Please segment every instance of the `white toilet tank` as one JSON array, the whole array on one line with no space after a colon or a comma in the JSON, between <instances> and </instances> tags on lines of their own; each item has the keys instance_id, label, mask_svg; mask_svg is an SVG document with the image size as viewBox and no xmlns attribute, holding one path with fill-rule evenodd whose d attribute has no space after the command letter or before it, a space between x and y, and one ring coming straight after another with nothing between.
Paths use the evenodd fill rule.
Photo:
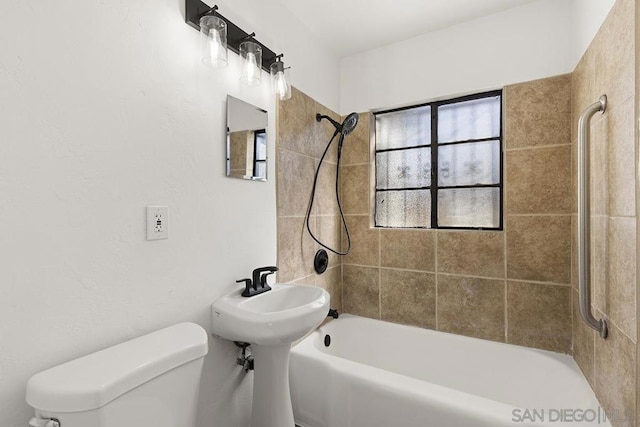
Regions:
<instances>
[{"instance_id":1,"label":"white toilet tank","mask_svg":"<svg viewBox=\"0 0 640 427\"><path fill-rule=\"evenodd\" d=\"M203 328L193 323L182 323L149 334L72 361L34 375L27 384L26 401L35 409L36 417L34 424L38 426L38 420L56 419L64 427L194 427L200 380L204 357L208 353L207 334Z\"/></svg>"}]
</instances>

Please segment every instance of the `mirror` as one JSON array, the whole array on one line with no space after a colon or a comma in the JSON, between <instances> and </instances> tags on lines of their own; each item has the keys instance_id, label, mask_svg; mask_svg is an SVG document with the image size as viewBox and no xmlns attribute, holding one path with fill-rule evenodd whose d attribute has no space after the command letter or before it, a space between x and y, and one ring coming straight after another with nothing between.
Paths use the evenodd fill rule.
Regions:
<instances>
[{"instance_id":1,"label":"mirror","mask_svg":"<svg viewBox=\"0 0 640 427\"><path fill-rule=\"evenodd\" d=\"M267 175L267 111L228 95L227 100L227 123L226 154L226 175L230 177L259 181L266 181Z\"/></svg>"}]
</instances>

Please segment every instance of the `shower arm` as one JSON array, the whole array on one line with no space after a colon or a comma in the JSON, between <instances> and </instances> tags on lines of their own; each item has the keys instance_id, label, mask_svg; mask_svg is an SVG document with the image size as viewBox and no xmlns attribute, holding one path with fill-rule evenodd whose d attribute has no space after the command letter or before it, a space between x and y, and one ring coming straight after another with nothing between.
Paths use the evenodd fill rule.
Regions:
<instances>
[{"instance_id":1,"label":"shower arm","mask_svg":"<svg viewBox=\"0 0 640 427\"><path fill-rule=\"evenodd\" d=\"M590 202L589 198L590 172L590 120L597 112L604 113L606 109L607 99L606 95L602 95L597 102L589 106L580 116L578 123L578 222L578 268L579 302L580 314L584 321L592 328L597 331L602 338L606 338L608 333L608 327L605 319L596 320L591 311L590 251Z\"/></svg>"}]
</instances>

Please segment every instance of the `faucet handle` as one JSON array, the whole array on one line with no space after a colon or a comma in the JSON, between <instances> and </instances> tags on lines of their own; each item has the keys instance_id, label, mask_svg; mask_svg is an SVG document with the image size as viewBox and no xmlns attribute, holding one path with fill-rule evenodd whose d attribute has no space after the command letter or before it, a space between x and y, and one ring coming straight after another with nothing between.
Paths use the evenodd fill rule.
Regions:
<instances>
[{"instance_id":1,"label":"faucet handle","mask_svg":"<svg viewBox=\"0 0 640 427\"><path fill-rule=\"evenodd\" d=\"M264 288L265 287L269 287L267 283L267 277L270 275L274 274L277 270L277 268L274 270L267 271L267 272L262 274L260 278L260 286Z\"/></svg>"},{"instance_id":2,"label":"faucet handle","mask_svg":"<svg viewBox=\"0 0 640 427\"><path fill-rule=\"evenodd\" d=\"M249 296L252 286L252 281L250 278L246 278L244 279L236 280L236 283L245 283L245 289L242 293L242 296Z\"/></svg>"}]
</instances>

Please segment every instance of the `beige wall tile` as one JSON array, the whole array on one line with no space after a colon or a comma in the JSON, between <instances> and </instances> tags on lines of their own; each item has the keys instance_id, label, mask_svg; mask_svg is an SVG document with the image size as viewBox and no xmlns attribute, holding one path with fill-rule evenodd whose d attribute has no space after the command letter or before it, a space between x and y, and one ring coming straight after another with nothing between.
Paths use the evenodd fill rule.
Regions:
<instances>
[{"instance_id":1,"label":"beige wall tile","mask_svg":"<svg viewBox=\"0 0 640 427\"><path fill-rule=\"evenodd\" d=\"M547 285L508 281L507 286L507 342L514 344L539 348L566 353L570 353L572 345L571 300L571 288L567 286Z\"/></svg>"},{"instance_id":2,"label":"beige wall tile","mask_svg":"<svg viewBox=\"0 0 640 427\"><path fill-rule=\"evenodd\" d=\"M600 92L597 96L606 92L611 108L619 105L633 95L635 90L635 61L634 0L617 0L607 18L592 43L595 55L596 90Z\"/></svg>"},{"instance_id":3,"label":"beige wall tile","mask_svg":"<svg viewBox=\"0 0 640 427\"><path fill-rule=\"evenodd\" d=\"M631 177L635 176L634 108L634 99L630 98L621 105L610 108L607 113L610 125L608 129L608 163L609 205L608 214L614 216L636 216L635 195L636 189L635 180Z\"/></svg>"},{"instance_id":4,"label":"beige wall tile","mask_svg":"<svg viewBox=\"0 0 640 427\"><path fill-rule=\"evenodd\" d=\"M312 118L315 124L314 145L316 148L314 157L319 160L321 158L335 131L335 127L325 119L320 122L315 121L316 113L319 113L328 116L341 123L340 116L317 102L315 108ZM324 161L335 164L337 163L337 155L339 135L338 134L329 148Z\"/></svg>"},{"instance_id":5,"label":"beige wall tile","mask_svg":"<svg viewBox=\"0 0 640 427\"><path fill-rule=\"evenodd\" d=\"M307 209L310 193L313 183L313 179L315 168L315 163L313 159L307 156L290 151L278 149L277 152L278 159L277 166L277 204L278 216L301 216L305 215Z\"/></svg>"},{"instance_id":6,"label":"beige wall tile","mask_svg":"<svg viewBox=\"0 0 640 427\"><path fill-rule=\"evenodd\" d=\"M574 142L577 140L577 129L578 119L580 115L588 106L597 101L601 94L596 94L595 77L595 54L594 50L590 48L585 53L579 62L572 74L572 112L571 129L572 133L571 137Z\"/></svg>"},{"instance_id":7,"label":"beige wall tile","mask_svg":"<svg viewBox=\"0 0 640 427\"><path fill-rule=\"evenodd\" d=\"M568 145L556 147L510 151L506 153L507 158L506 183L506 214L567 214L572 212L571 147Z\"/></svg>"},{"instance_id":8,"label":"beige wall tile","mask_svg":"<svg viewBox=\"0 0 640 427\"><path fill-rule=\"evenodd\" d=\"M571 130L569 124L571 109L571 75L563 75L509 86L505 87L505 137L507 149L545 145L566 144L570 143Z\"/></svg>"},{"instance_id":9,"label":"beige wall tile","mask_svg":"<svg viewBox=\"0 0 640 427\"><path fill-rule=\"evenodd\" d=\"M368 215L364 216L347 216L346 220L351 238L351 250L349 254L343 258L343 262L346 263L373 266L379 266L379 230L370 227L370 220ZM344 248L346 249L346 234L343 233Z\"/></svg>"},{"instance_id":10,"label":"beige wall tile","mask_svg":"<svg viewBox=\"0 0 640 427\"><path fill-rule=\"evenodd\" d=\"M278 279L283 282L288 282L312 275L313 271L314 243L306 230L303 217L282 217L278 219L278 228L277 232L278 236ZM315 231L315 217L311 223L312 231Z\"/></svg>"},{"instance_id":11,"label":"beige wall tile","mask_svg":"<svg viewBox=\"0 0 640 427\"><path fill-rule=\"evenodd\" d=\"M381 318L388 321L427 328L436 328L436 301L435 274L391 269L381 269Z\"/></svg>"},{"instance_id":12,"label":"beige wall tile","mask_svg":"<svg viewBox=\"0 0 640 427\"><path fill-rule=\"evenodd\" d=\"M284 102L277 102L277 130L278 136L277 143L279 148L283 148L313 156L317 150L312 149L314 137L315 123L314 101L296 88L292 88L292 98Z\"/></svg>"},{"instance_id":13,"label":"beige wall tile","mask_svg":"<svg viewBox=\"0 0 640 427\"><path fill-rule=\"evenodd\" d=\"M386 267L428 271L435 272L435 242L436 232L428 230L392 229L384 229L380 231L381 233L381 266Z\"/></svg>"},{"instance_id":14,"label":"beige wall tile","mask_svg":"<svg viewBox=\"0 0 640 427\"><path fill-rule=\"evenodd\" d=\"M577 184L578 163L577 152L577 141L573 141L571 145L571 154L572 158L571 160L572 164L571 174L572 188L571 186L572 205L572 213L577 213L577 189L578 191Z\"/></svg>"},{"instance_id":15,"label":"beige wall tile","mask_svg":"<svg viewBox=\"0 0 640 427\"><path fill-rule=\"evenodd\" d=\"M604 216L592 216L590 222L591 227L590 232L591 241L590 248L590 280L592 304L598 309L605 311L607 279L609 266L608 247L608 233L609 225L608 217Z\"/></svg>"},{"instance_id":16,"label":"beige wall tile","mask_svg":"<svg viewBox=\"0 0 640 427\"><path fill-rule=\"evenodd\" d=\"M636 340L636 288L637 284L636 269L637 260L636 251L636 218L609 218L609 224L608 245L609 249L608 256L608 279L606 283L606 312L614 323L628 336L633 340Z\"/></svg>"},{"instance_id":17,"label":"beige wall tile","mask_svg":"<svg viewBox=\"0 0 640 427\"><path fill-rule=\"evenodd\" d=\"M514 279L570 284L571 228L571 216L507 216L507 278Z\"/></svg>"},{"instance_id":18,"label":"beige wall tile","mask_svg":"<svg viewBox=\"0 0 640 427\"><path fill-rule=\"evenodd\" d=\"M342 165L365 164L370 163L370 127L373 122L371 114L367 112L359 114L359 122L354 132L346 137L345 143L343 149L341 163ZM343 120L347 117L343 115Z\"/></svg>"},{"instance_id":19,"label":"beige wall tile","mask_svg":"<svg viewBox=\"0 0 640 427\"><path fill-rule=\"evenodd\" d=\"M335 215L331 216L317 216L316 221L317 233L316 237L323 243L336 251L340 252L346 249L346 246L342 247L342 241L341 237L342 231L342 223L340 217ZM341 257L328 250L327 251L329 258L329 268L339 265L342 263ZM316 244L315 248L316 250L324 249L320 245Z\"/></svg>"},{"instance_id":20,"label":"beige wall tile","mask_svg":"<svg viewBox=\"0 0 640 427\"><path fill-rule=\"evenodd\" d=\"M609 330L609 336L605 339L596 338L595 345L596 370L595 372L596 396L606 412L615 411L616 419L611 421L613 426L633 426L635 413L636 366L635 362L636 352L635 344L619 330L611 324Z\"/></svg>"},{"instance_id":21,"label":"beige wall tile","mask_svg":"<svg viewBox=\"0 0 640 427\"><path fill-rule=\"evenodd\" d=\"M305 154L315 158L319 159L335 129L331 124L326 121L319 122L315 120L316 113L328 115L336 121L340 121L340 116L315 101L297 89L292 87L292 98L284 102L277 102L277 141L278 147ZM326 160L336 163L335 150L331 150Z\"/></svg>"},{"instance_id":22,"label":"beige wall tile","mask_svg":"<svg viewBox=\"0 0 640 427\"><path fill-rule=\"evenodd\" d=\"M596 318L609 317L609 337L605 340L599 338L581 320L574 302L574 338L575 358L585 373L590 371L584 367L589 363L589 352L593 351L593 379L587 374L603 407L607 412L614 411L617 416L611 421L614 426L640 426L640 419L635 419L636 388L638 383L636 375L636 345L632 342L637 333L636 302L636 227L634 218L609 218L609 216L636 216L634 109L636 42L637 32L634 28L636 17L634 0L618 0L574 72L572 80L573 124L573 139L576 140L577 116L589 105L597 101L599 95L606 94L608 98L607 112L594 117L591 127L591 198L592 210L591 225L591 268L593 303L600 310L595 313Z\"/></svg>"},{"instance_id":23,"label":"beige wall tile","mask_svg":"<svg viewBox=\"0 0 640 427\"><path fill-rule=\"evenodd\" d=\"M334 215L338 213L338 206L336 196L336 175L337 165L325 162L324 162L319 172L313 209L313 214L326 215ZM307 187L307 202L310 196L312 188L312 184ZM315 161L314 172L317 167L319 162ZM301 199L304 199L304 192L301 192Z\"/></svg>"},{"instance_id":24,"label":"beige wall tile","mask_svg":"<svg viewBox=\"0 0 640 427\"><path fill-rule=\"evenodd\" d=\"M337 309L341 313L343 309L342 304L342 266L339 265L328 269L322 274L316 276L316 285L321 288L325 289L330 295L331 300L329 305L333 309Z\"/></svg>"},{"instance_id":25,"label":"beige wall tile","mask_svg":"<svg viewBox=\"0 0 640 427\"><path fill-rule=\"evenodd\" d=\"M369 189L370 191L369 170L369 165L365 165L345 166L341 167L341 172L340 187L343 210L345 214L353 214L368 215L370 208Z\"/></svg>"},{"instance_id":26,"label":"beige wall tile","mask_svg":"<svg viewBox=\"0 0 640 427\"><path fill-rule=\"evenodd\" d=\"M577 215L572 215L571 224L572 229L571 234L571 240L572 238L571 247L571 286L578 290L578 249L577 240L578 236L577 221Z\"/></svg>"},{"instance_id":27,"label":"beige wall tile","mask_svg":"<svg viewBox=\"0 0 640 427\"><path fill-rule=\"evenodd\" d=\"M482 231L438 231L438 244L437 248L438 266L438 272L486 277L504 278L505 271L504 250L504 232Z\"/></svg>"},{"instance_id":28,"label":"beige wall tile","mask_svg":"<svg viewBox=\"0 0 640 427\"><path fill-rule=\"evenodd\" d=\"M592 214L606 215L608 210L608 197L609 193L608 174L608 140L609 116L595 116L591 126L592 130L589 147L590 151L590 210Z\"/></svg>"},{"instance_id":29,"label":"beige wall tile","mask_svg":"<svg viewBox=\"0 0 640 427\"><path fill-rule=\"evenodd\" d=\"M363 267L343 264L343 309L346 313L379 319L379 288L379 268Z\"/></svg>"},{"instance_id":30,"label":"beige wall tile","mask_svg":"<svg viewBox=\"0 0 640 427\"><path fill-rule=\"evenodd\" d=\"M445 275L439 273L437 286L438 292L437 301L438 319L438 329L443 331L496 341L505 341L505 281Z\"/></svg>"},{"instance_id":31,"label":"beige wall tile","mask_svg":"<svg viewBox=\"0 0 640 427\"><path fill-rule=\"evenodd\" d=\"M572 303L573 307L572 312L573 320L573 356L585 377L593 389L595 386L594 353L595 339L595 331L588 326L582 319L579 310L579 297L578 293L575 289L572 293Z\"/></svg>"}]
</instances>

